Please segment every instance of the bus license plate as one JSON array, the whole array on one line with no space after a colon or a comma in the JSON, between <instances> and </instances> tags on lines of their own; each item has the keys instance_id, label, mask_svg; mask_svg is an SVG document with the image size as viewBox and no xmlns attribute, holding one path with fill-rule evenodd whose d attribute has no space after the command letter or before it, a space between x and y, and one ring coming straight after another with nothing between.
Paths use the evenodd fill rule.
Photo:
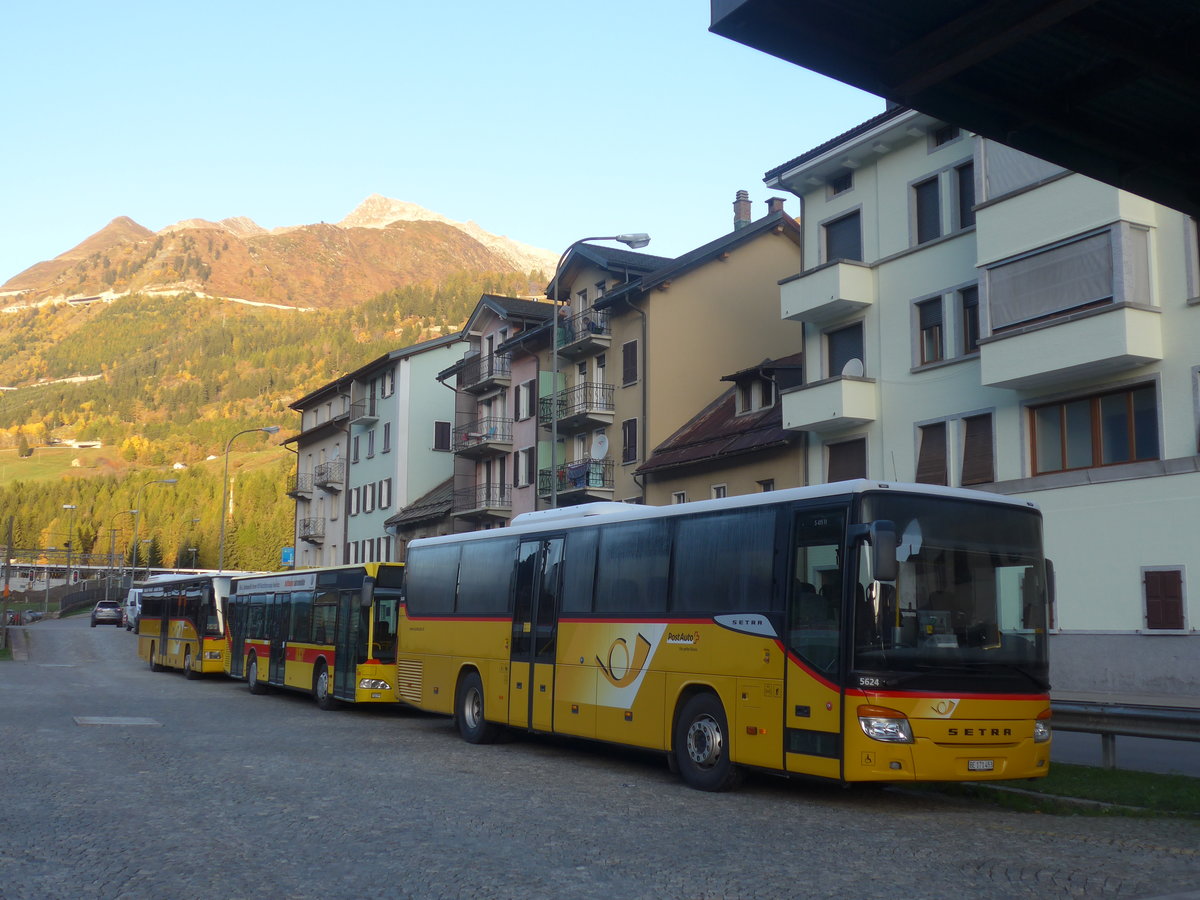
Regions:
<instances>
[{"instance_id":1,"label":"bus license plate","mask_svg":"<svg viewBox=\"0 0 1200 900\"><path fill-rule=\"evenodd\" d=\"M972 759L968 761L968 771L994 771L994 760L990 759Z\"/></svg>"}]
</instances>

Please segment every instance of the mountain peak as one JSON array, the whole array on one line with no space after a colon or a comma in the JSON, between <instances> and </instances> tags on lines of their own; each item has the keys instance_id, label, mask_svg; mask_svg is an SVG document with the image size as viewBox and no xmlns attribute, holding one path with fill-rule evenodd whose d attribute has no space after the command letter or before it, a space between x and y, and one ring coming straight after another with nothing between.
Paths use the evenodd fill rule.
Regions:
<instances>
[{"instance_id":1,"label":"mountain peak","mask_svg":"<svg viewBox=\"0 0 1200 900\"><path fill-rule=\"evenodd\" d=\"M430 211L416 204L385 197L376 193L367 197L349 214L336 224L344 228L360 227L373 228L384 228L397 221L434 221L446 224L458 224L444 216Z\"/></svg>"}]
</instances>

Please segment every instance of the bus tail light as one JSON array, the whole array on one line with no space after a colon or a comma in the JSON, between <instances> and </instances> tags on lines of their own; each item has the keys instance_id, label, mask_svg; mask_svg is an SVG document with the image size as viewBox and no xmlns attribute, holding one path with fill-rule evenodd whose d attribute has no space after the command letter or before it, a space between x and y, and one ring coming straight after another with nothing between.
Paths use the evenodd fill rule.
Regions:
<instances>
[{"instance_id":1,"label":"bus tail light","mask_svg":"<svg viewBox=\"0 0 1200 900\"><path fill-rule=\"evenodd\" d=\"M1035 743L1043 743L1049 741L1052 733L1051 724L1051 710L1048 708L1038 715L1034 729L1034 739Z\"/></svg>"},{"instance_id":2,"label":"bus tail light","mask_svg":"<svg viewBox=\"0 0 1200 900\"><path fill-rule=\"evenodd\" d=\"M889 708L870 705L860 705L857 710L860 725L865 735L875 740L892 743L913 743L913 733L907 717L901 712Z\"/></svg>"}]
</instances>

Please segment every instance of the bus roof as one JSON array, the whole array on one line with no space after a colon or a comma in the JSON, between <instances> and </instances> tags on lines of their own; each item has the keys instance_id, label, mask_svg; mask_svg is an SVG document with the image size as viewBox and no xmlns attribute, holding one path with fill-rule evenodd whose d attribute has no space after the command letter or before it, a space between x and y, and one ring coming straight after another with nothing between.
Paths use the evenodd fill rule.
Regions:
<instances>
[{"instance_id":1,"label":"bus roof","mask_svg":"<svg viewBox=\"0 0 1200 900\"><path fill-rule=\"evenodd\" d=\"M410 542L409 548L468 539L481 539L506 534L523 534L559 528L571 528L594 524L679 515L694 512L715 511L761 505L850 496L854 494L892 491L970 501L1037 510L1037 505L1029 501L984 491L925 484L877 481L860 479L662 506L649 506L616 502L599 502L518 514L507 527L417 539Z\"/></svg>"}]
</instances>

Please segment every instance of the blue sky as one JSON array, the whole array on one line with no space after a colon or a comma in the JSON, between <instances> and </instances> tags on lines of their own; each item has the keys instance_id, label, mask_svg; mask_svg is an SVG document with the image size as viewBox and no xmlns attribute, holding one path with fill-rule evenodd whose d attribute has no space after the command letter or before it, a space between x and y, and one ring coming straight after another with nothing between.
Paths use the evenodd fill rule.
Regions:
<instances>
[{"instance_id":1,"label":"blue sky","mask_svg":"<svg viewBox=\"0 0 1200 900\"><path fill-rule=\"evenodd\" d=\"M653 236L647 252L677 256L730 230L735 191L748 189L757 216L765 212L764 172L883 110L884 101L707 32L710 5L702 0L613 0L609 2L423 2L211 0L203 4L40 1L0 7L0 31L6 35L0 103L6 134L0 145L0 283L38 261L54 257L123 214L155 231L184 218L250 217L266 228L339 220L372 192L418 204L447 216L554 252L587 235L644 230Z\"/></svg>"}]
</instances>

